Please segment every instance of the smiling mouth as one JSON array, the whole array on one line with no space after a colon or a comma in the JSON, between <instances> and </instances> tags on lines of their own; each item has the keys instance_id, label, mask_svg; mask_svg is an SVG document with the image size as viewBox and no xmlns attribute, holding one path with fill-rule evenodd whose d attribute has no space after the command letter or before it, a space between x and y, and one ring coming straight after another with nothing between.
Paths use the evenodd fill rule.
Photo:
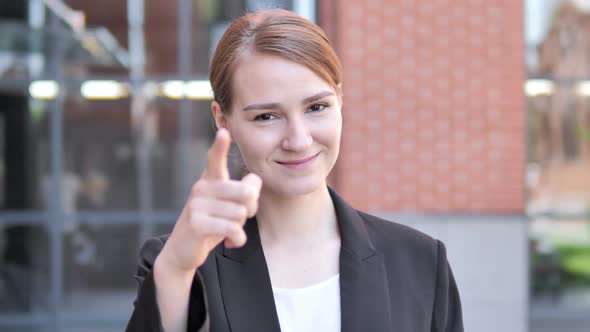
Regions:
<instances>
[{"instance_id":1,"label":"smiling mouth","mask_svg":"<svg viewBox=\"0 0 590 332\"><path fill-rule=\"evenodd\" d=\"M302 159L298 160L284 161L277 161L277 163L284 165L296 165L303 164L313 159L319 155L319 151L318 153L312 156Z\"/></svg>"}]
</instances>

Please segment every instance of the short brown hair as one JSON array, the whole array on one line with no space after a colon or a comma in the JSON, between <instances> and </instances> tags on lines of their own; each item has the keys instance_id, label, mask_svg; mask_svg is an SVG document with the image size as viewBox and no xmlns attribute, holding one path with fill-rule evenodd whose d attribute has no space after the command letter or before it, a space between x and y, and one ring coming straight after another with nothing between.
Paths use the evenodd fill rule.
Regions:
<instances>
[{"instance_id":1,"label":"short brown hair","mask_svg":"<svg viewBox=\"0 0 590 332\"><path fill-rule=\"evenodd\" d=\"M221 38L217 46L211 63L210 74L210 80L215 99L220 105L223 112L228 113L232 103L232 77L235 71L240 55L250 52L263 54L276 55L304 66L308 68L338 91L342 80L342 71L339 59L322 29L310 21L290 11L279 9L270 9L247 14L238 18L230 25Z\"/></svg>"}]
</instances>

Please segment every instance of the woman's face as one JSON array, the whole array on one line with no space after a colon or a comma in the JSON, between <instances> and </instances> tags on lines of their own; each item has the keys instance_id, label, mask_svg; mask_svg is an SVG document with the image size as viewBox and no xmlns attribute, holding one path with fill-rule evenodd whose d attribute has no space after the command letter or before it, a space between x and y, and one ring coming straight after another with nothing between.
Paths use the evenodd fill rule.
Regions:
<instances>
[{"instance_id":1,"label":"woman's face","mask_svg":"<svg viewBox=\"0 0 590 332\"><path fill-rule=\"evenodd\" d=\"M339 152L342 122L339 93L307 67L276 56L254 54L243 56L240 60L233 78L233 105L229 115L219 112L219 107L215 102L213 107L217 125L226 128L230 131L232 138L239 148L244 162L249 171L262 177L264 189L283 196L303 195L314 191L325 185L325 180L335 163Z\"/></svg>"}]
</instances>

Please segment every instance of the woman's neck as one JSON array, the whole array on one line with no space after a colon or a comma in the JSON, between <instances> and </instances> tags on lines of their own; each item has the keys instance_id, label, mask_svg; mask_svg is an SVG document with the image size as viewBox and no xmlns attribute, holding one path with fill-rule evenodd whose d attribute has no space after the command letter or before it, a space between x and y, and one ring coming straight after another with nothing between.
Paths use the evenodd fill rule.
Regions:
<instances>
[{"instance_id":1,"label":"woman's neck","mask_svg":"<svg viewBox=\"0 0 590 332\"><path fill-rule=\"evenodd\" d=\"M299 247L303 245L316 243L339 237L338 227L335 210L327 186L324 185L314 192L301 196L285 198L262 190L260 198L257 219L262 242L272 246L276 244Z\"/></svg>"}]
</instances>

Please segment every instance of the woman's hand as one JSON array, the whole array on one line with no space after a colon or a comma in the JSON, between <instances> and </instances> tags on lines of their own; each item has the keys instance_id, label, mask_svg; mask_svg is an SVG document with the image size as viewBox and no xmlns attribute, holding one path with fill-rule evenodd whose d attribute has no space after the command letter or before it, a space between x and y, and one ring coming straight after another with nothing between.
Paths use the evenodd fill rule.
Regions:
<instances>
[{"instance_id":1,"label":"woman's hand","mask_svg":"<svg viewBox=\"0 0 590 332\"><path fill-rule=\"evenodd\" d=\"M176 223L170 236L155 262L170 273L175 272L192 275L199 266L203 264L210 251L223 240L226 247L241 247L247 241L243 226L247 219L255 215L258 207L258 200L262 183L261 179L255 174L249 174L239 181L230 179L227 164L227 157L231 140L229 133L224 129L220 129L217 133L215 140L208 152L207 166L202 176L193 186L187 201L179 218Z\"/></svg>"}]
</instances>

